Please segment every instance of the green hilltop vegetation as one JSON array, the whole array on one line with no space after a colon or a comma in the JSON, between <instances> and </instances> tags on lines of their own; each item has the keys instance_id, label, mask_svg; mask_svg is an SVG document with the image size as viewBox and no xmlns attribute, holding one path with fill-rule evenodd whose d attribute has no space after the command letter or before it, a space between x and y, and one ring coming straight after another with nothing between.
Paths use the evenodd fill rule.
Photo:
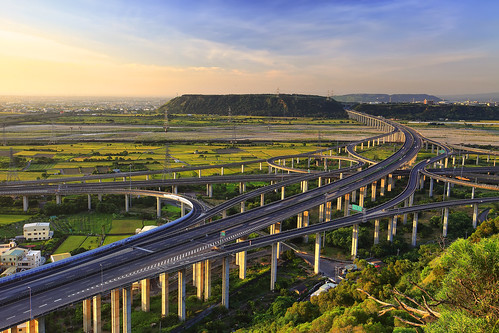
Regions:
<instances>
[{"instance_id":1,"label":"green hilltop vegetation","mask_svg":"<svg viewBox=\"0 0 499 333\"><path fill-rule=\"evenodd\" d=\"M334 96L335 100L340 102L353 103L400 103L421 102L425 100L437 102L442 99L434 95L422 94L391 94L393 95L385 94L347 94L343 95Z\"/></svg>"},{"instance_id":2,"label":"green hilltop vegetation","mask_svg":"<svg viewBox=\"0 0 499 333\"><path fill-rule=\"evenodd\" d=\"M230 108L232 115L260 116L285 117L309 117L332 118L347 118L347 115L340 103L332 99L326 97L311 95L283 94L243 94L241 95L184 95L174 98L158 109L158 112L162 113L166 110L172 114L211 114L227 116Z\"/></svg>"},{"instance_id":3,"label":"green hilltop vegetation","mask_svg":"<svg viewBox=\"0 0 499 333\"><path fill-rule=\"evenodd\" d=\"M387 118L392 118L406 120L435 121L448 120L458 121L459 120L473 121L486 120L499 120L499 107L489 106L455 105L451 104L437 105L429 105L418 103L408 103L404 104L359 104L354 107L355 110L366 113Z\"/></svg>"}]
</instances>

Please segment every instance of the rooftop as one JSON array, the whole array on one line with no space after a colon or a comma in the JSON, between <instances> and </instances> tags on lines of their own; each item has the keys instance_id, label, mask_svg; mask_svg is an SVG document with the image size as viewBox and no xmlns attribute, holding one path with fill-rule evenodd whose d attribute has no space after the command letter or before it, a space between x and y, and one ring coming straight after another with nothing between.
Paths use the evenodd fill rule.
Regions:
<instances>
[{"instance_id":1,"label":"rooftop","mask_svg":"<svg viewBox=\"0 0 499 333\"><path fill-rule=\"evenodd\" d=\"M32 223L24 224L25 229L27 227L50 227L50 223L48 222L38 222L36 223Z\"/></svg>"}]
</instances>

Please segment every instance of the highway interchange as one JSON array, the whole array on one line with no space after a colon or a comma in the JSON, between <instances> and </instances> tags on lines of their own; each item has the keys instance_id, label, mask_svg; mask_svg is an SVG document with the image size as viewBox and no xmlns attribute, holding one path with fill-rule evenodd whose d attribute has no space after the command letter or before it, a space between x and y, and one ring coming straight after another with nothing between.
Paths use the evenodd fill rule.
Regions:
<instances>
[{"instance_id":1,"label":"highway interchange","mask_svg":"<svg viewBox=\"0 0 499 333\"><path fill-rule=\"evenodd\" d=\"M398 132L403 134L403 146L387 159L377 163L360 163L344 169L319 172L307 172L300 174L238 175L237 182L261 180L277 182L272 185L262 187L229 200L222 205L209 209L195 200L188 198L192 210L179 221L162 227L119 246L98 249L93 257L66 265L46 265L43 270L33 274L26 273L21 279L0 279L0 319L0 329L4 329L71 304L78 303L95 295L107 293L111 290L124 287L142 279L155 277L164 272L173 272L203 260L226 256L239 252L270 245L280 241L361 223L370 220L426 210L473 203L484 203L499 201L498 197L439 202L402 208L393 208L407 200L419 186L420 178L426 167L451 155L451 147L434 142L446 152L412 166L405 189L394 198L365 212L300 228L236 243L236 240L300 213L341 197L381 179L414 161L423 144L423 140L428 141L412 129L388 120L372 117L376 121L387 124L394 129L375 138L383 138ZM184 178L159 184L151 181L133 182L133 189L127 189L131 182L101 183L68 183L64 185L23 183L0 187L0 195L88 193L129 193L164 197L164 192L140 190L136 188L180 185ZM207 223L207 221L233 206L262 194L277 190L285 186L307 180L335 177L341 170L343 178L290 197ZM198 179L199 183L229 182L232 176L220 176L217 180L204 177ZM276 170L281 168L286 171L294 171L289 168L275 163L276 157L268 164ZM356 156L354 148L358 142L345 147L351 156ZM220 231L225 231L225 237L220 237Z\"/></svg>"}]
</instances>

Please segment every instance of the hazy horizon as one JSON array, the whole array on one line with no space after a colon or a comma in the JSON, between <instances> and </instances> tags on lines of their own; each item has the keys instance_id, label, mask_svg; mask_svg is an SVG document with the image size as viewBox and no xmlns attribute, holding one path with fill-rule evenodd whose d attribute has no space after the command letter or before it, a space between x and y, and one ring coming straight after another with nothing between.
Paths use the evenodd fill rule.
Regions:
<instances>
[{"instance_id":1,"label":"hazy horizon","mask_svg":"<svg viewBox=\"0 0 499 333\"><path fill-rule=\"evenodd\" d=\"M149 0L138 3L129 0L100 2L90 1L65 1L37 2L21 0L15 2L3 1L0 16L0 95L57 96L154 97L196 94L285 93L310 94L323 96L362 93L458 95L499 91L499 37L495 32L499 30L499 22L495 17L499 3L486 1L423 1L405 0L345 1L256 1L251 2L199 1L168 2Z\"/></svg>"}]
</instances>

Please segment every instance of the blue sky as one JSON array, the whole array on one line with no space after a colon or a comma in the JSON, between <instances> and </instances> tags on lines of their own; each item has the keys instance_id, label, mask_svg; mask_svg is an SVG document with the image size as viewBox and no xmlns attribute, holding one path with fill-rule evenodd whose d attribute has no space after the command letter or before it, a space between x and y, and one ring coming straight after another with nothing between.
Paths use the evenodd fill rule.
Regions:
<instances>
[{"instance_id":1,"label":"blue sky","mask_svg":"<svg viewBox=\"0 0 499 333\"><path fill-rule=\"evenodd\" d=\"M284 93L339 94L363 92L380 93L416 93L447 94L499 92L499 1L430 1L426 0L376 1L132 1L22 1L0 0L0 86L0 94L71 95L172 95L188 93L271 93L278 89Z\"/></svg>"}]
</instances>

